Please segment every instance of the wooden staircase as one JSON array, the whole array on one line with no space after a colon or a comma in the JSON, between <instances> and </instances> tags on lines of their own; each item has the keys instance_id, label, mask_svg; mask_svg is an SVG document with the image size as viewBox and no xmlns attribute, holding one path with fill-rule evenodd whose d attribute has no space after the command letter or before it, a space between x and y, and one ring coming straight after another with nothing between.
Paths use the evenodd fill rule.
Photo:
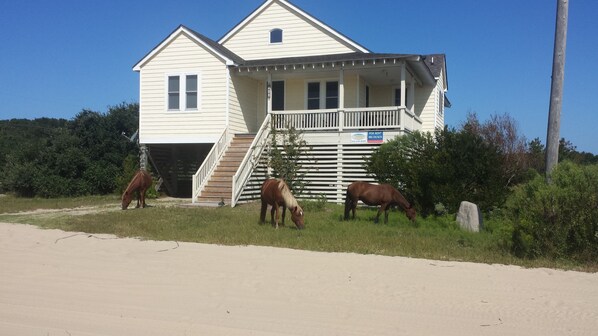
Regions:
<instances>
[{"instance_id":1,"label":"wooden staircase","mask_svg":"<svg viewBox=\"0 0 598 336\"><path fill-rule=\"evenodd\" d=\"M236 134L233 138L230 144L208 181L204 188L201 192L197 200L201 204L217 204L224 200L225 205L230 205L232 193L232 179L248 150L255 136L254 134Z\"/></svg>"}]
</instances>

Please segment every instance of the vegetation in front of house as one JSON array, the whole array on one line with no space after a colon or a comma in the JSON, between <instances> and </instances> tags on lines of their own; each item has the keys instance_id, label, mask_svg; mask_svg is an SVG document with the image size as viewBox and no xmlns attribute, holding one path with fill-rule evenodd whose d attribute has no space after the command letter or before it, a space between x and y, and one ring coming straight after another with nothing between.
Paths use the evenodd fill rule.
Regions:
<instances>
[{"instance_id":1,"label":"vegetation in front of house","mask_svg":"<svg viewBox=\"0 0 598 336\"><path fill-rule=\"evenodd\" d=\"M291 126L284 130L277 130L273 123L272 125L268 147L268 165L272 170L272 177L283 179L294 193L299 195L303 192L305 185L304 177L306 172L303 168L302 160L306 158L310 149L303 137L303 133Z\"/></svg>"},{"instance_id":2,"label":"vegetation in front of house","mask_svg":"<svg viewBox=\"0 0 598 336\"><path fill-rule=\"evenodd\" d=\"M17 119L0 121L0 172L0 193L11 193L25 197L69 197L87 195L107 195L125 187L133 173L125 170L124 163L138 161L138 148L136 142L127 139L136 132L138 125L138 103L127 104L123 103L109 108L105 114L88 110L84 110L71 120L42 118L33 120Z\"/></svg>"},{"instance_id":3,"label":"vegetation in front of house","mask_svg":"<svg viewBox=\"0 0 598 336\"><path fill-rule=\"evenodd\" d=\"M498 229L502 231L507 249L517 256L525 258L536 258L542 256L558 259L565 259L569 258L589 262L598 260L598 164L582 166L568 161L558 164L551 175L551 183L547 183L544 177L538 175L527 183L517 186L505 205L500 221L501 225Z\"/></svg>"},{"instance_id":4,"label":"vegetation in front of house","mask_svg":"<svg viewBox=\"0 0 598 336\"><path fill-rule=\"evenodd\" d=\"M480 124L475 115L470 115L467 122L458 130L446 128L437 132L434 136L417 132L397 138L381 146L367 162L367 169L381 181L389 183L399 188L425 216L437 213L455 213L461 201L467 200L478 204L483 211L495 220L486 229L499 237L501 249L521 258L537 258L542 257L592 262L598 258L598 164L594 164L595 156L576 152L570 144L562 140L562 158L575 160L585 164L563 161L553 173L551 185L535 169L544 169L539 164L538 155L544 151L538 140L531 141L529 151L522 137L518 135L513 121L506 116L493 118L485 124Z\"/></svg>"}]
</instances>

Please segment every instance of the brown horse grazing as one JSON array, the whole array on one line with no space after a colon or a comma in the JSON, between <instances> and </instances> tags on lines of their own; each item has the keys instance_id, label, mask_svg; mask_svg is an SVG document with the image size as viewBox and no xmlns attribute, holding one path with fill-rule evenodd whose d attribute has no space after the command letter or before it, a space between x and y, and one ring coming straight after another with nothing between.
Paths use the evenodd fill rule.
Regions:
<instances>
[{"instance_id":1,"label":"brown horse grazing","mask_svg":"<svg viewBox=\"0 0 598 336\"><path fill-rule=\"evenodd\" d=\"M360 200L367 205L372 206L380 205L375 221L377 223L379 219L381 212L385 211L385 219L384 223L388 223L388 211L392 206L399 205L405 212L407 217L413 222L416 217L416 211L399 191L390 185L386 184L376 185L364 182L358 181L352 183L347 189L346 193L345 208L344 216L345 220L349 219L349 213L352 209L353 219L355 218L355 213L358 200Z\"/></svg>"},{"instance_id":2,"label":"brown horse grazing","mask_svg":"<svg viewBox=\"0 0 598 336\"><path fill-rule=\"evenodd\" d=\"M137 192L137 203L136 208L142 207L146 208L145 197L146 190L150 187L152 183L152 179L150 174L144 170L138 170L127 187L122 196L122 210L126 210L132 200L134 194Z\"/></svg>"},{"instance_id":3,"label":"brown horse grazing","mask_svg":"<svg viewBox=\"0 0 598 336\"><path fill-rule=\"evenodd\" d=\"M265 223L265 218L267 207L268 205L272 205L271 214L271 221L272 225L278 228L279 222L279 207L282 206L282 224L284 227L286 208L288 208L291 213L291 218L298 229L304 229L304 214L302 209L297 202L286 183L281 179L266 179L262 185L261 190L261 208L260 219L261 223ZM276 221L274 218L274 214L276 211Z\"/></svg>"}]
</instances>

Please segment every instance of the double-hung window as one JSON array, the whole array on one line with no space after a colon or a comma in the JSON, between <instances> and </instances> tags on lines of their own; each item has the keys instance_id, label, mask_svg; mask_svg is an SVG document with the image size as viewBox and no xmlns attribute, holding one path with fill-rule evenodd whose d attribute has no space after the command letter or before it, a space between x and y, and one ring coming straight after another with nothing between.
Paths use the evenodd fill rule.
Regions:
<instances>
[{"instance_id":1,"label":"double-hung window","mask_svg":"<svg viewBox=\"0 0 598 336\"><path fill-rule=\"evenodd\" d=\"M167 76L167 109L170 111L197 111L199 104L199 78L198 74L176 74Z\"/></svg>"},{"instance_id":2,"label":"double-hung window","mask_svg":"<svg viewBox=\"0 0 598 336\"><path fill-rule=\"evenodd\" d=\"M338 108L339 104L339 86L338 81L327 81L323 82L307 82L307 108L308 110L324 108L327 109L333 109Z\"/></svg>"},{"instance_id":3,"label":"double-hung window","mask_svg":"<svg viewBox=\"0 0 598 336\"><path fill-rule=\"evenodd\" d=\"M168 76L168 110L180 110L180 76Z\"/></svg>"},{"instance_id":4,"label":"double-hung window","mask_svg":"<svg viewBox=\"0 0 598 336\"><path fill-rule=\"evenodd\" d=\"M312 83L308 83L307 92L307 109L310 110L315 109L319 109L320 107L320 83L318 82L310 82Z\"/></svg>"}]
</instances>

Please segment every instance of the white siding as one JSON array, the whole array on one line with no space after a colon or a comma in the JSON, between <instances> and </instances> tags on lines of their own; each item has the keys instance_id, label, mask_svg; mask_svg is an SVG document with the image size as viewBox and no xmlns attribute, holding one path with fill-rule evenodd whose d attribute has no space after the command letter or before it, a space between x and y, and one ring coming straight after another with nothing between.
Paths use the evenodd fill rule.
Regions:
<instances>
[{"instance_id":1,"label":"white siding","mask_svg":"<svg viewBox=\"0 0 598 336\"><path fill-rule=\"evenodd\" d=\"M214 143L224 129L226 120L226 90L227 70L225 64L221 60L191 39L186 33L182 33L167 45L142 67L140 73L140 142L149 144L154 143ZM198 111L192 112L179 112L167 111L167 90L166 79L168 74L193 72L199 75L199 85Z\"/></svg>"},{"instance_id":2,"label":"white siding","mask_svg":"<svg viewBox=\"0 0 598 336\"><path fill-rule=\"evenodd\" d=\"M253 133L257 131L263 119L263 113L258 118L258 82L252 78L239 76L232 78L230 88L230 113L229 122L230 130L234 133L245 133L249 132Z\"/></svg>"},{"instance_id":3,"label":"white siding","mask_svg":"<svg viewBox=\"0 0 598 336\"><path fill-rule=\"evenodd\" d=\"M227 40L223 42L224 46L246 60L303 56L309 56L327 54L335 54L352 52L356 50L328 32L323 31L320 27L291 11L279 3L273 2L237 32ZM275 28L283 29L283 42L278 44L270 44L270 31Z\"/></svg>"},{"instance_id":4,"label":"white siding","mask_svg":"<svg viewBox=\"0 0 598 336\"><path fill-rule=\"evenodd\" d=\"M418 88L415 95L416 103L416 112L420 117L422 121L422 131L434 133L436 128L444 128L444 113L440 113L438 112L445 110L441 108L444 103L442 98L443 96L438 93L443 91L443 80L442 75L437 79L437 85L433 87L428 87Z\"/></svg>"},{"instance_id":5,"label":"white siding","mask_svg":"<svg viewBox=\"0 0 598 336\"><path fill-rule=\"evenodd\" d=\"M358 94L358 83L359 79L358 75L349 75L345 74L344 79L345 96L344 103L345 108L351 108L358 107L358 103L359 99ZM365 94L363 99L365 102Z\"/></svg>"}]
</instances>

